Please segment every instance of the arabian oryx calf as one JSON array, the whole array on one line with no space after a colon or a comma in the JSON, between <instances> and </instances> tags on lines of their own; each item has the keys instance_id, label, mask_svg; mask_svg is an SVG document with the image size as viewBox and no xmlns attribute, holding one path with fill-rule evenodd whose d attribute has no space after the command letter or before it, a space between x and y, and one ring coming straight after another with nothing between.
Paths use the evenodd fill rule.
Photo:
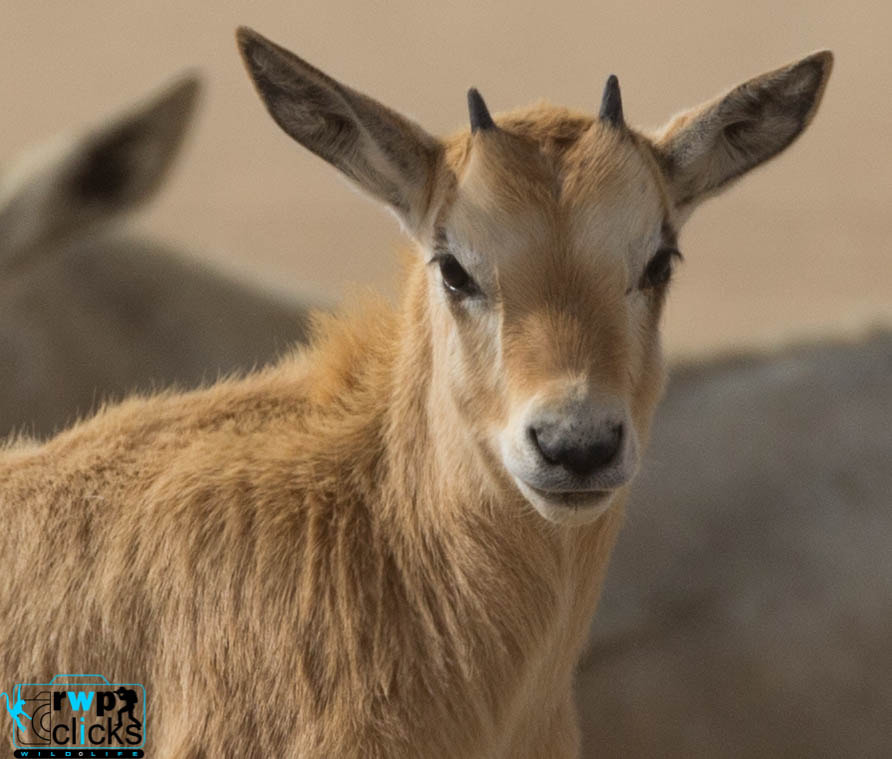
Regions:
<instances>
[{"instance_id":1,"label":"arabian oryx calf","mask_svg":"<svg viewBox=\"0 0 892 759\"><path fill-rule=\"evenodd\" d=\"M646 137L625 124L616 78L608 81L598 117L542 104L493 119L477 91L470 91L470 129L442 140L250 30L237 38L248 70L272 116L285 131L395 211L419 245L399 306L370 301L320 322L312 345L262 372L193 392L129 399L41 445L17 440L0 458L0 517L4 571L0 585L0 680L38 682L59 672L100 672L114 682L142 682L149 695L147 751L153 756L426 757L573 757L580 744L571 693L573 672L663 381L657 322L678 252L677 227L698 202L791 144L816 112L832 63L825 51L752 80Z\"/></svg>"}]
</instances>

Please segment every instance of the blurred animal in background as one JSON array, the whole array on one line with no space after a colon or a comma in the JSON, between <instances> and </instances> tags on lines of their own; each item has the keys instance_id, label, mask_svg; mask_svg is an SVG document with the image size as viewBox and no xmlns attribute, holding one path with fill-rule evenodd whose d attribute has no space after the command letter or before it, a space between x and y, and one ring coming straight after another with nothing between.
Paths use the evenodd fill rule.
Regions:
<instances>
[{"instance_id":1,"label":"blurred animal in background","mask_svg":"<svg viewBox=\"0 0 892 759\"><path fill-rule=\"evenodd\" d=\"M892 331L877 331L859 342L820 342L762 356L738 357L676 367L655 421L648 460L630 498L627 519L611 563L588 654L578 679L578 702L590 757L892 757L892 549Z\"/></svg>"},{"instance_id":2,"label":"blurred animal in background","mask_svg":"<svg viewBox=\"0 0 892 759\"><path fill-rule=\"evenodd\" d=\"M121 229L119 223L153 196L165 182L192 119L201 82L189 74L154 96L74 137L61 137L27 152L0 172L0 437L19 430L42 437L86 415L105 399L173 383L186 388L230 371L264 363L297 340L305 339L306 309L297 301L245 286L196 262L193 258L155 240L140 238Z\"/></svg>"}]
</instances>

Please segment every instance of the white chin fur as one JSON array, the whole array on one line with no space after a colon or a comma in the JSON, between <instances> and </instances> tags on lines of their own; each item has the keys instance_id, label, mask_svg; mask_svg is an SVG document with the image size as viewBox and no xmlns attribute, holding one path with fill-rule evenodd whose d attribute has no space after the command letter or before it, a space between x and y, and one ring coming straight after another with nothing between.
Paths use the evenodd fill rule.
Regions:
<instances>
[{"instance_id":1,"label":"white chin fur","mask_svg":"<svg viewBox=\"0 0 892 759\"><path fill-rule=\"evenodd\" d=\"M532 488L522 481L515 477L515 482L523 495L536 511L548 521L557 524L571 526L587 524L595 520L608 510L613 502L616 491L593 491L589 493L545 493Z\"/></svg>"}]
</instances>

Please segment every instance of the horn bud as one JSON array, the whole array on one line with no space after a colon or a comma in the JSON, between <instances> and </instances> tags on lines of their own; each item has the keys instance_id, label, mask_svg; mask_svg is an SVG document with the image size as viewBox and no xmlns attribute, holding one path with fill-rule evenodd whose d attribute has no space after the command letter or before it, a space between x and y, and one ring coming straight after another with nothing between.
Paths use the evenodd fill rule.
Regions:
<instances>
[{"instance_id":1,"label":"horn bud","mask_svg":"<svg viewBox=\"0 0 892 759\"><path fill-rule=\"evenodd\" d=\"M482 97L476 88L471 87L467 94L468 105L471 129L472 133L482 130L485 131L497 128Z\"/></svg>"},{"instance_id":2,"label":"horn bud","mask_svg":"<svg viewBox=\"0 0 892 759\"><path fill-rule=\"evenodd\" d=\"M606 122L616 128L621 128L624 124L621 98L618 78L612 74L607 79L603 93L599 116L601 120Z\"/></svg>"}]
</instances>

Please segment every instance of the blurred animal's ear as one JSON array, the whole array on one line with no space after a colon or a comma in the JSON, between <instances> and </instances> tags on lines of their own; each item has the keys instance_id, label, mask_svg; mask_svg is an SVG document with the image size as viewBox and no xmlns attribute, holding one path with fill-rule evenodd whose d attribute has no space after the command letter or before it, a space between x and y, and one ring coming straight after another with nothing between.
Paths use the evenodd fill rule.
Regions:
<instances>
[{"instance_id":1,"label":"blurred animal's ear","mask_svg":"<svg viewBox=\"0 0 892 759\"><path fill-rule=\"evenodd\" d=\"M429 209L431 194L441 150L440 142L411 121L372 99L336 81L290 52L250 29L240 28L237 33L237 42L248 72L273 119L290 136L341 171L361 188L389 206L413 234L419 232Z\"/></svg>"},{"instance_id":2,"label":"blurred animal's ear","mask_svg":"<svg viewBox=\"0 0 892 759\"><path fill-rule=\"evenodd\" d=\"M157 94L73 137L60 137L49 144L26 152L0 179L0 259L9 259L19 252L48 243L56 242L114 220L122 213L148 200L161 186L176 156L192 118L200 86L198 78L192 74L183 76Z\"/></svg>"},{"instance_id":3,"label":"blurred animal's ear","mask_svg":"<svg viewBox=\"0 0 892 759\"><path fill-rule=\"evenodd\" d=\"M781 152L792 143L811 121L821 100L833 63L831 51L822 51L741 84L726 94L699 107L676 116L654 139L654 146L678 208L683 212L689 210L701 200L723 189L728 183Z\"/></svg>"},{"instance_id":4,"label":"blurred animal's ear","mask_svg":"<svg viewBox=\"0 0 892 759\"><path fill-rule=\"evenodd\" d=\"M80 142L69 185L70 194L84 204L94 203L103 204L107 209L129 207L147 200L161 185L176 155L191 121L201 84L195 75L186 75L148 100L96 129Z\"/></svg>"}]
</instances>

